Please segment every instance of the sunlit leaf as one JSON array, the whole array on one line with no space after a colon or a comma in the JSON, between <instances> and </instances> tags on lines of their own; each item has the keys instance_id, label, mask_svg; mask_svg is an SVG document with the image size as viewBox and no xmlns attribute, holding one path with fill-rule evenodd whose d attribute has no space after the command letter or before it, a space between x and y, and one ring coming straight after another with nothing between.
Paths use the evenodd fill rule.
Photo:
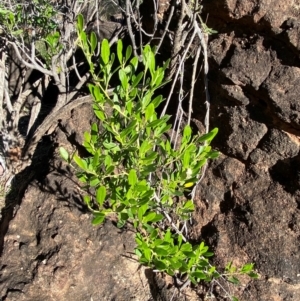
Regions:
<instances>
[{"instance_id":1,"label":"sunlit leaf","mask_svg":"<svg viewBox=\"0 0 300 301\"><path fill-rule=\"evenodd\" d=\"M101 44L101 57L104 63L104 64L108 64L109 60L110 52L110 48L109 43L107 39L103 39L102 43Z\"/></svg>"},{"instance_id":2,"label":"sunlit leaf","mask_svg":"<svg viewBox=\"0 0 300 301\"><path fill-rule=\"evenodd\" d=\"M77 18L77 27L79 32L81 32L83 30L84 24L84 19L82 14L79 14Z\"/></svg>"},{"instance_id":3,"label":"sunlit leaf","mask_svg":"<svg viewBox=\"0 0 300 301\"><path fill-rule=\"evenodd\" d=\"M81 168L85 170L87 167L86 161L85 160L80 158L76 153L73 157L73 159L77 165Z\"/></svg>"},{"instance_id":4,"label":"sunlit leaf","mask_svg":"<svg viewBox=\"0 0 300 301\"><path fill-rule=\"evenodd\" d=\"M95 213L92 222L93 225L97 225L103 223L103 222L105 219L105 214L101 213Z\"/></svg>"},{"instance_id":5,"label":"sunlit leaf","mask_svg":"<svg viewBox=\"0 0 300 301\"><path fill-rule=\"evenodd\" d=\"M137 182L137 175L136 170L132 169L131 169L128 175L128 183L132 186L136 184Z\"/></svg>"},{"instance_id":6,"label":"sunlit leaf","mask_svg":"<svg viewBox=\"0 0 300 301\"><path fill-rule=\"evenodd\" d=\"M129 45L126 50L126 54L125 59L127 62L128 60L131 56L132 52L132 47L133 46Z\"/></svg>"},{"instance_id":7,"label":"sunlit leaf","mask_svg":"<svg viewBox=\"0 0 300 301\"><path fill-rule=\"evenodd\" d=\"M67 162L69 162L69 155L66 149L62 147L59 148L60 155L64 161L65 160Z\"/></svg>"},{"instance_id":8,"label":"sunlit leaf","mask_svg":"<svg viewBox=\"0 0 300 301\"><path fill-rule=\"evenodd\" d=\"M211 142L214 137L215 137L218 132L218 128L215 128L208 133L201 136L198 140L200 142Z\"/></svg>"},{"instance_id":9,"label":"sunlit leaf","mask_svg":"<svg viewBox=\"0 0 300 301\"><path fill-rule=\"evenodd\" d=\"M97 37L95 33L96 32L91 32L90 38L91 50L92 54L94 52L97 46L97 41L98 43L97 38Z\"/></svg>"},{"instance_id":10,"label":"sunlit leaf","mask_svg":"<svg viewBox=\"0 0 300 301\"><path fill-rule=\"evenodd\" d=\"M123 53L122 55L123 47L123 43L121 39L119 39L117 43L117 56L120 64L122 64L123 60Z\"/></svg>"},{"instance_id":11,"label":"sunlit leaf","mask_svg":"<svg viewBox=\"0 0 300 301\"><path fill-rule=\"evenodd\" d=\"M96 192L96 199L100 207L101 206L102 206L105 200L106 196L106 190L105 186L102 186L98 188Z\"/></svg>"}]
</instances>

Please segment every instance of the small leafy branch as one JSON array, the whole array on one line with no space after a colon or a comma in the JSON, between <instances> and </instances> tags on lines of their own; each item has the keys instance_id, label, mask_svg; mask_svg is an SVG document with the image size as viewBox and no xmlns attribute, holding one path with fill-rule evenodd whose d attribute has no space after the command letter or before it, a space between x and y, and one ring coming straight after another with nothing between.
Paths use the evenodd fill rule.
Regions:
<instances>
[{"instance_id":1,"label":"small leafy branch","mask_svg":"<svg viewBox=\"0 0 300 301\"><path fill-rule=\"evenodd\" d=\"M31 33L34 29L36 37L40 37L45 36L49 33L54 30L58 27L58 23L57 18L58 13L56 9L47 1L43 0L34 0L32 1L23 1L23 3L14 3L14 5L4 3L0 5L0 20L2 29L8 34L14 36L18 36L22 35L26 38L32 35Z\"/></svg>"},{"instance_id":2,"label":"small leafy branch","mask_svg":"<svg viewBox=\"0 0 300 301\"><path fill-rule=\"evenodd\" d=\"M166 84L165 73L168 61L161 67L156 65L154 50L147 44L142 51L142 61L132 54L132 47L128 46L124 54L122 41L118 40L116 54L112 53L107 39L102 41L99 58L100 64L99 70L94 64L97 40L94 32L88 37L84 31L83 19L80 15L77 27L80 45L90 66L93 83L88 86L94 100L93 109L99 121L91 125L91 131L85 133L83 145L90 154L87 158L82 158L76 153L70 156L65 149L60 148L61 155L70 165L73 160L80 169L77 176L89 193L84 196L84 201L94 215L92 223L96 225L101 223L109 216L117 219L118 226L122 227L127 223L131 223L136 230L136 247L135 252L141 263L159 271L165 272L180 279L182 275L186 275L189 283L197 283L202 280L209 281L223 277L208 261L213 254L203 242L198 245L192 245L184 235L188 220L194 210L193 200L189 197L190 189L197 184L202 169L208 160L218 157L218 152L212 150L210 143L219 130L215 129L204 135L193 134L191 127L187 124L180 134L181 138L177 143L171 140L172 132L169 115L158 117L156 110L163 101L163 97L157 93L159 88ZM229 281L234 280L237 273L246 274L254 278L253 265L246 265L238 271L229 266L226 270ZM114 80L118 84L112 89Z\"/></svg>"}]
</instances>

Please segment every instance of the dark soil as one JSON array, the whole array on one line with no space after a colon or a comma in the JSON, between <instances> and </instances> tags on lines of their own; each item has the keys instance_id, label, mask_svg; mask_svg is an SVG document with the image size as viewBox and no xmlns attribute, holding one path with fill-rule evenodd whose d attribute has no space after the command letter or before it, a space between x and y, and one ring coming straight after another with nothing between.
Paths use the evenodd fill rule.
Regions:
<instances>
[{"instance_id":1,"label":"dark soil","mask_svg":"<svg viewBox=\"0 0 300 301\"><path fill-rule=\"evenodd\" d=\"M214 262L220 268L230 261L237 265L252 261L260 275L260 280L242 279L242 287L228 288L243 301L300 301L300 168L300 104L299 100L300 90L300 1L258 0L220 0L210 1L206 0L201 2L208 16L208 25L220 32L210 37L209 52L209 87L211 99L211 127L219 127L219 133L212 146L221 152L220 157L211 163L198 191L192 231L194 241L204 240L215 253ZM173 280L161 275L155 275L150 271L139 266L131 257L135 242L131 229L119 230L110 221L99 227L91 226L91 216L84 206L75 178L70 170L59 158L58 145L72 151L81 144L83 131L87 130L93 117L91 109L88 104L72 112L59 124L52 134L50 146L43 152L52 158L49 162L40 159L19 185L7 202L13 201L14 209L2 213L0 245L2 252L0 267L0 300L11 301L67 300L89 301L170 300L174 289ZM204 300L207 286L198 286L173 300ZM205 107L195 98L195 117L200 121L204 120ZM217 285L214 289L215 300L225 300L225 296Z\"/></svg>"}]
</instances>

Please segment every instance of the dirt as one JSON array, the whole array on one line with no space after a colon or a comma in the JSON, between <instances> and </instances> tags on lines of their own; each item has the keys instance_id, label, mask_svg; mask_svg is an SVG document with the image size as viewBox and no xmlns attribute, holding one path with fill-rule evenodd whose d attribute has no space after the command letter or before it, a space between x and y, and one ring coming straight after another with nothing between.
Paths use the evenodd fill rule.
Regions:
<instances>
[{"instance_id":1,"label":"dirt","mask_svg":"<svg viewBox=\"0 0 300 301\"><path fill-rule=\"evenodd\" d=\"M243 301L289 301L300 300L300 170L300 107L299 103L300 87L299 27L300 1L255 0L206 0L201 3L208 17L208 25L219 32L210 37L209 52L209 90L211 98L211 127L219 127L219 133L212 146L221 152L220 157L211 163L198 191L192 231L194 240L199 241L204 240L215 253L214 261L220 268L231 260L238 265L253 261L261 279L253 281L243 279L241 288L228 287ZM29 175L12 195L15 202L7 212L2 212L0 245L2 252L0 267L0 300L6 301L23 300L108 300L170 300L174 290L172 279L152 272L138 265L133 256L134 238L130 229L118 230L111 221L98 228L91 225L91 216L83 204L73 171L61 162L58 152L58 146L63 146L71 152L81 144L82 134L88 127L93 117L90 106L83 106L64 118L52 134L51 140L45 141L48 148L43 149L44 156L39 157ZM203 300L208 287L200 285L180 296L176 295L176 300ZM200 121L204 120L204 104L195 98L195 117ZM217 285L214 290L215 300L226 300L222 290ZM50 163L44 160L51 154Z\"/></svg>"}]
</instances>

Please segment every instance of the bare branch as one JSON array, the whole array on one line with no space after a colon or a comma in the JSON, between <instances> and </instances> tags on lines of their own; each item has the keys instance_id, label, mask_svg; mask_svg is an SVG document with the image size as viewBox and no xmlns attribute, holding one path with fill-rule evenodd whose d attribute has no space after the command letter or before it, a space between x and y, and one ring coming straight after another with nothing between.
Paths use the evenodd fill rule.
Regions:
<instances>
[{"instance_id":1,"label":"bare branch","mask_svg":"<svg viewBox=\"0 0 300 301\"><path fill-rule=\"evenodd\" d=\"M181 69L183 63L187 55L191 45L192 44L196 34L196 30L195 29L185 50L177 68L177 69L174 79L173 77L173 82L167 99L163 110L161 114L161 116L164 116L165 114L171 98L173 94L176 83Z\"/></svg>"},{"instance_id":2,"label":"bare branch","mask_svg":"<svg viewBox=\"0 0 300 301\"><path fill-rule=\"evenodd\" d=\"M0 67L0 117L1 119L4 118L3 107L5 96L5 74L6 68L5 64L6 60L6 55L3 49L1 49L0 56L1 54ZM2 127L2 120L0 120L0 131Z\"/></svg>"},{"instance_id":3,"label":"bare branch","mask_svg":"<svg viewBox=\"0 0 300 301\"><path fill-rule=\"evenodd\" d=\"M185 0L181 0L181 7L180 16L178 22L177 27L174 34L174 44L172 48L171 55L170 70L168 75L168 79L172 78L173 74L175 73L178 60L178 54L180 53L182 46L184 42L182 38L183 38L183 33L186 26L183 22L186 15L186 11L185 6L186 8Z\"/></svg>"},{"instance_id":4,"label":"bare branch","mask_svg":"<svg viewBox=\"0 0 300 301\"><path fill-rule=\"evenodd\" d=\"M192 113L192 107L194 95L195 85L194 87L196 77L196 73L198 65L199 58L201 53L201 48L200 46L197 50L195 58L193 65L193 70L192 74L191 85L189 101L188 121L189 126L190 124Z\"/></svg>"},{"instance_id":5,"label":"bare branch","mask_svg":"<svg viewBox=\"0 0 300 301\"><path fill-rule=\"evenodd\" d=\"M44 74L46 74L52 76L53 76L53 73L50 71L37 64L36 62L29 63L23 59L20 53L18 48L14 42L6 41L11 45L12 45L18 58L21 62L23 64L27 67L31 69L34 69L39 71Z\"/></svg>"},{"instance_id":6,"label":"bare branch","mask_svg":"<svg viewBox=\"0 0 300 301\"><path fill-rule=\"evenodd\" d=\"M165 36L168 31L169 26L174 14L175 8L176 0L173 0L172 3L171 10L168 18L167 23L164 30L162 37L161 36L160 41L157 47L155 54L157 54L164 40Z\"/></svg>"},{"instance_id":7,"label":"bare branch","mask_svg":"<svg viewBox=\"0 0 300 301\"><path fill-rule=\"evenodd\" d=\"M137 48L134 35L132 29L131 23L131 19L130 10L131 4L129 0L126 0L126 21L128 30L132 45L134 54L135 56L139 57L137 53Z\"/></svg>"},{"instance_id":8,"label":"bare branch","mask_svg":"<svg viewBox=\"0 0 300 301\"><path fill-rule=\"evenodd\" d=\"M53 56L51 60L51 63L52 75L54 79L56 86L57 84L58 89L61 94L66 93L66 87L62 85L62 84L58 75L57 68L58 70L58 59L61 53L58 54Z\"/></svg>"},{"instance_id":9,"label":"bare branch","mask_svg":"<svg viewBox=\"0 0 300 301\"><path fill-rule=\"evenodd\" d=\"M31 107L30 118L27 129L27 137L29 134L32 130L32 128L35 123L40 112L41 106L42 105L41 100L41 95L43 95L41 80L36 84L36 87L38 84L38 94L34 99ZM47 83L43 86L48 86L49 81L49 77L45 75L44 82L46 82Z\"/></svg>"}]
</instances>

